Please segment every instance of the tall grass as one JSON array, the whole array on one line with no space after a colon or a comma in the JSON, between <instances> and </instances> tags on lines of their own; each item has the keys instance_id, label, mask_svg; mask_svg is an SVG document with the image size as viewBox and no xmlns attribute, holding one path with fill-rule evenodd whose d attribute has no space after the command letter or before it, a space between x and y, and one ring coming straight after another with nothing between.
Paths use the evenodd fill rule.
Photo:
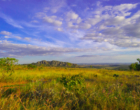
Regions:
<instances>
[{"instance_id":1,"label":"tall grass","mask_svg":"<svg viewBox=\"0 0 140 110\"><path fill-rule=\"evenodd\" d=\"M35 69L28 69L25 67L20 66L16 68L15 73L10 76L4 78L0 80L0 109L5 110L140 110L140 75L139 71L132 73L128 71L119 71L102 69L84 68L73 68L51 67L44 67L40 69L39 67ZM2 75L0 74L0 79Z\"/></svg>"}]
</instances>

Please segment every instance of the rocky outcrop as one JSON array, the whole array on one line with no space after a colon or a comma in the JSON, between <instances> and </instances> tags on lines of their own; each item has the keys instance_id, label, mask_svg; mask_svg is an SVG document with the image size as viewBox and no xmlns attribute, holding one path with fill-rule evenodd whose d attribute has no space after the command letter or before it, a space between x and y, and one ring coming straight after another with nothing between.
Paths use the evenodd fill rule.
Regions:
<instances>
[{"instance_id":1,"label":"rocky outcrop","mask_svg":"<svg viewBox=\"0 0 140 110\"><path fill-rule=\"evenodd\" d=\"M61 67L78 67L78 65L77 64L73 64L68 62L64 62L56 61L55 60L51 61L41 60L43 61L39 61L36 63L31 63L34 65L39 65L37 66L41 65L48 66Z\"/></svg>"}]
</instances>

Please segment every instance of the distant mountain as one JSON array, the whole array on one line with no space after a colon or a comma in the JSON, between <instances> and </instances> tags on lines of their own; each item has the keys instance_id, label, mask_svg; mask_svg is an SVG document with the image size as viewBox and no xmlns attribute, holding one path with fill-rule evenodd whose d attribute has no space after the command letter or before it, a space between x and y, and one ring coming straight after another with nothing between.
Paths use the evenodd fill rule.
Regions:
<instances>
[{"instance_id":1,"label":"distant mountain","mask_svg":"<svg viewBox=\"0 0 140 110\"><path fill-rule=\"evenodd\" d=\"M77 64L73 64L68 62L64 62L56 61L55 60L51 61L41 60L43 61L39 61L36 63L32 63L32 65L37 65L37 66L41 65L48 66L61 67L78 67L78 65Z\"/></svg>"}]
</instances>

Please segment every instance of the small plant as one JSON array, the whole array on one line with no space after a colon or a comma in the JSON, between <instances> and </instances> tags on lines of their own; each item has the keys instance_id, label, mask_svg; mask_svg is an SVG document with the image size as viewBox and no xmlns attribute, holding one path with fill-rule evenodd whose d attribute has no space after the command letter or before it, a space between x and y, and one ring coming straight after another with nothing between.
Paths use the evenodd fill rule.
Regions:
<instances>
[{"instance_id":1,"label":"small plant","mask_svg":"<svg viewBox=\"0 0 140 110\"><path fill-rule=\"evenodd\" d=\"M117 77L116 78L120 76L116 74L114 74L113 77Z\"/></svg>"},{"instance_id":2,"label":"small plant","mask_svg":"<svg viewBox=\"0 0 140 110\"><path fill-rule=\"evenodd\" d=\"M97 77L97 73L96 75L93 76L96 77Z\"/></svg>"}]
</instances>

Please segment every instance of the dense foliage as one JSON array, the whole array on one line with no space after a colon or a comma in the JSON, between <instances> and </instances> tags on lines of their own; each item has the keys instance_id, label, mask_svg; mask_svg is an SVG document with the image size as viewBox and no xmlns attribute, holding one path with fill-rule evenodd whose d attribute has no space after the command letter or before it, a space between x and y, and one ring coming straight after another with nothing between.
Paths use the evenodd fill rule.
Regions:
<instances>
[{"instance_id":1,"label":"dense foliage","mask_svg":"<svg viewBox=\"0 0 140 110\"><path fill-rule=\"evenodd\" d=\"M139 71L140 70L140 59L138 59L136 60L139 61L139 63L138 65L138 62L135 62L137 63L133 63L129 66L130 70L135 70Z\"/></svg>"}]
</instances>

